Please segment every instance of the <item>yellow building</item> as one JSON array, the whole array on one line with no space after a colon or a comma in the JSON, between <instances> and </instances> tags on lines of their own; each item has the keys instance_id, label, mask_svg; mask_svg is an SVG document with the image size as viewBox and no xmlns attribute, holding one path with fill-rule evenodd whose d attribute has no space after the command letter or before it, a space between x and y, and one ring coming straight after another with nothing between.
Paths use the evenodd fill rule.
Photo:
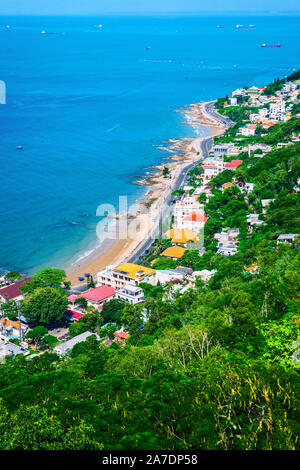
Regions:
<instances>
[{"instance_id":1,"label":"yellow building","mask_svg":"<svg viewBox=\"0 0 300 470\"><path fill-rule=\"evenodd\" d=\"M176 244L185 245L189 242L194 242L196 241L198 236L197 232L194 231L189 229L180 229L176 228L174 229L168 230L165 234L167 238L171 238L171 240L172 244Z\"/></svg>"},{"instance_id":2,"label":"yellow building","mask_svg":"<svg viewBox=\"0 0 300 470\"><path fill-rule=\"evenodd\" d=\"M123 288L126 284L137 285L141 282L148 282L155 285L155 270L150 268L135 264L131 263L125 263L115 267L110 267L105 270L98 273L97 276L97 281L98 285L107 285L117 289Z\"/></svg>"},{"instance_id":3,"label":"yellow building","mask_svg":"<svg viewBox=\"0 0 300 470\"><path fill-rule=\"evenodd\" d=\"M184 254L186 250L186 249L180 246L175 246L177 245L170 247L165 250L161 253L161 256L163 256L174 259L175 260L181 258Z\"/></svg>"}]
</instances>

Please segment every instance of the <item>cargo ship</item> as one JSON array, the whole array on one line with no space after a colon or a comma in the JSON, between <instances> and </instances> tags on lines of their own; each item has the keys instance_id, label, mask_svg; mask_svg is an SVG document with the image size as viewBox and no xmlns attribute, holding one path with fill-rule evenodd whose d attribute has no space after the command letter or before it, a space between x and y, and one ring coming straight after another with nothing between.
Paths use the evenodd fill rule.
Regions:
<instances>
[{"instance_id":1,"label":"cargo ship","mask_svg":"<svg viewBox=\"0 0 300 470\"><path fill-rule=\"evenodd\" d=\"M262 46L260 47L273 48L280 48L281 46L281 44L279 43L275 45L268 45L265 43L264 43L260 45Z\"/></svg>"},{"instance_id":2,"label":"cargo ship","mask_svg":"<svg viewBox=\"0 0 300 470\"><path fill-rule=\"evenodd\" d=\"M250 25L246 26L238 24L236 25L236 29L242 29L240 28L245 29L256 29L256 26L254 25Z\"/></svg>"}]
</instances>

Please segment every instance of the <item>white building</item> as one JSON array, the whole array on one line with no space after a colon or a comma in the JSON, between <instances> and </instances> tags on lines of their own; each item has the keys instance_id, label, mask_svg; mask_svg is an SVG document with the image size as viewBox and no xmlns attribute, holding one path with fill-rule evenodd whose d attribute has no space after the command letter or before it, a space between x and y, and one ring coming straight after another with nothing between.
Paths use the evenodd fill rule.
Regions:
<instances>
[{"instance_id":1,"label":"white building","mask_svg":"<svg viewBox=\"0 0 300 470\"><path fill-rule=\"evenodd\" d=\"M237 98L235 97L231 97L229 98L230 106L237 106Z\"/></svg>"},{"instance_id":2,"label":"white building","mask_svg":"<svg viewBox=\"0 0 300 470\"><path fill-rule=\"evenodd\" d=\"M181 222L182 226L177 228L182 228L192 230L196 232L199 232L204 226L208 218L204 215L203 211L194 211L196 212L192 212L186 216L185 216Z\"/></svg>"},{"instance_id":3,"label":"white building","mask_svg":"<svg viewBox=\"0 0 300 470\"><path fill-rule=\"evenodd\" d=\"M232 97L239 96L245 96L245 89L237 89L235 90L231 93Z\"/></svg>"},{"instance_id":4,"label":"white building","mask_svg":"<svg viewBox=\"0 0 300 470\"><path fill-rule=\"evenodd\" d=\"M256 131L256 125L254 124L247 124L249 125L242 126L239 130L243 136L254 136Z\"/></svg>"},{"instance_id":5,"label":"white building","mask_svg":"<svg viewBox=\"0 0 300 470\"><path fill-rule=\"evenodd\" d=\"M261 202L263 210L262 209L263 214L266 214L267 209L270 205L275 199L262 199Z\"/></svg>"},{"instance_id":6,"label":"white building","mask_svg":"<svg viewBox=\"0 0 300 470\"><path fill-rule=\"evenodd\" d=\"M260 220L258 214L250 214L245 218L247 218L247 222L250 227L253 227L255 225L260 225L264 224L264 221Z\"/></svg>"},{"instance_id":7,"label":"white building","mask_svg":"<svg viewBox=\"0 0 300 470\"><path fill-rule=\"evenodd\" d=\"M249 117L251 123L255 123L260 117L259 114L255 113L251 113Z\"/></svg>"},{"instance_id":8,"label":"white building","mask_svg":"<svg viewBox=\"0 0 300 470\"><path fill-rule=\"evenodd\" d=\"M275 102L270 104L270 118L274 120L284 120L285 114L285 104L284 100L279 100Z\"/></svg>"},{"instance_id":9,"label":"white building","mask_svg":"<svg viewBox=\"0 0 300 470\"><path fill-rule=\"evenodd\" d=\"M233 255L237 253L237 238L239 234L239 229L225 229L220 233L215 234L214 238L219 241L218 242L218 248L217 253L222 255L227 256Z\"/></svg>"},{"instance_id":10,"label":"white building","mask_svg":"<svg viewBox=\"0 0 300 470\"><path fill-rule=\"evenodd\" d=\"M64 355L70 351L72 350L72 349L75 345L84 341L90 336L94 335L96 334L88 331L87 331L70 339L70 340L63 342L54 347L53 351L58 354L60 355ZM100 338L97 334L96 336L99 341Z\"/></svg>"},{"instance_id":11,"label":"white building","mask_svg":"<svg viewBox=\"0 0 300 470\"><path fill-rule=\"evenodd\" d=\"M203 180L205 182L209 181L214 178L221 172L225 169L225 166L223 157L218 157L216 158L208 158L202 163L202 167L204 171Z\"/></svg>"},{"instance_id":12,"label":"white building","mask_svg":"<svg viewBox=\"0 0 300 470\"><path fill-rule=\"evenodd\" d=\"M160 282L161 286L167 284L172 281L178 281L180 282L184 280L185 276L185 274L181 272L174 270L169 269L171 270L157 270L156 273L157 282Z\"/></svg>"},{"instance_id":13,"label":"white building","mask_svg":"<svg viewBox=\"0 0 300 470\"><path fill-rule=\"evenodd\" d=\"M204 269L202 270L193 272L191 278L194 283L198 277L201 278L202 281L207 282L211 279L211 277L218 271L214 270L210 270Z\"/></svg>"},{"instance_id":14,"label":"white building","mask_svg":"<svg viewBox=\"0 0 300 470\"><path fill-rule=\"evenodd\" d=\"M232 143L221 143L223 144L215 145L213 148L214 156L215 158L219 157L223 155L228 155L233 148L234 148L234 144Z\"/></svg>"},{"instance_id":15,"label":"white building","mask_svg":"<svg viewBox=\"0 0 300 470\"><path fill-rule=\"evenodd\" d=\"M116 292L116 298L125 300L125 301L130 303L134 305L136 304L144 301L144 293L141 287L130 285L132 284L126 284L122 289Z\"/></svg>"},{"instance_id":16,"label":"white building","mask_svg":"<svg viewBox=\"0 0 300 470\"><path fill-rule=\"evenodd\" d=\"M280 234L277 239L277 243L290 243L290 244L294 242L296 237L300 234Z\"/></svg>"},{"instance_id":17,"label":"white building","mask_svg":"<svg viewBox=\"0 0 300 470\"><path fill-rule=\"evenodd\" d=\"M259 109L258 112L260 118L264 118L267 117L268 113L269 115L269 111L268 108L261 108L263 109Z\"/></svg>"},{"instance_id":18,"label":"white building","mask_svg":"<svg viewBox=\"0 0 300 470\"><path fill-rule=\"evenodd\" d=\"M202 206L199 202L197 197L193 196L185 197L177 201L176 201L174 209L174 228L187 228L184 223L184 219L191 214L195 212L199 212ZM203 215L203 210L202 213Z\"/></svg>"}]
</instances>

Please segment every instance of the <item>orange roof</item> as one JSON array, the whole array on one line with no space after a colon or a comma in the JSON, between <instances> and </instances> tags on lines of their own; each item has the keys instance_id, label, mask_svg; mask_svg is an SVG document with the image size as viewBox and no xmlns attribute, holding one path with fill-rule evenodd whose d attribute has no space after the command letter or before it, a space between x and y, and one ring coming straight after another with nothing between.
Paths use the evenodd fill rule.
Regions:
<instances>
[{"instance_id":1,"label":"orange roof","mask_svg":"<svg viewBox=\"0 0 300 470\"><path fill-rule=\"evenodd\" d=\"M19 328L19 321L16 321L10 320L7 318L4 319L5 323L5 327L9 327L10 326L14 328Z\"/></svg>"},{"instance_id":2,"label":"orange roof","mask_svg":"<svg viewBox=\"0 0 300 470\"><path fill-rule=\"evenodd\" d=\"M253 264L252 266L248 267L244 266L244 270L246 271L250 271L255 269L259 266L261 265Z\"/></svg>"},{"instance_id":3,"label":"orange roof","mask_svg":"<svg viewBox=\"0 0 300 470\"><path fill-rule=\"evenodd\" d=\"M115 332L114 335L116 338L117 339L119 339L124 340L130 336L129 333L123 332L125 331L121 331L119 332Z\"/></svg>"},{"instance_id":4,"label":"orange roof","mask_svg":"<svg viewBox=\"0 0 300 470\"><path fill-rule=\"evenodd\" d=\"M182 229L176 228L174 229L168 230L165 234L167 238L171 238L172 239L172 243L186 243L189 241L196 241L198 236L197 232L194 231L189 229Z\"/></svg>"},{"instance_id":5,"label":"orange roof","mask_svg":"<svg viewBox=\"0 0 300 470\"><path fill-rule=\"evenodd\" d=\"M169 257L174 258L181 258L186 250L185 248L178 246L173 246L168 248L161 253L161 256Z\"/></svg>"}]
</instances>

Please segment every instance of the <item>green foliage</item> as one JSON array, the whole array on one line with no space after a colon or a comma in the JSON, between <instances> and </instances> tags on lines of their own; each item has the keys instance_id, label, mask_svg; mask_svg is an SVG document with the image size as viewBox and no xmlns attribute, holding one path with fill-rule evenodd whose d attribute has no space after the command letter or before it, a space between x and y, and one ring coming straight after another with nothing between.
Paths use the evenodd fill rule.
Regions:
<instances>
[{"instance_id":1,"label":"green foliage","mask_svg":"<svg viewBox=\"0 0 300 470\"><path fill-rule=\"evenodd\" d=\"M6 273L4 277L7 281L12 282L20 280L22 276L19 272L15 271L11 271L7 273Z\"/></svg>"},{"instance_id":2,"label":"green foliage","mask_svg":"<svg viewBox=\"0 0 300 470\"><path fill-rule=\"evenodd\" d=\"M102 325L104 321L102 315L97 311L93 309L92 311L88 311L84 316L77 321L73 323L69 326L69 336L72 337L76 336L86 331L99 332Z\"/></svg>"},{"instance_id":3,"label":"green foliage","mask_svg":"<svg viewBox=\"0 0 300 470\"><path fill-rule=\"evenodd\" d=\"M163 170L163 176L165 177L169 176L170 170L169 171L168 167L164 167Z\"/></svg>"},{"instance_id":4,"label":"green foliage","mask_svg":"<svg viewBox=\"0 0 300 470\"><path fill-rule=\"evenodd\" d=\"M171 193L173 197L174 196L181 196L183 195L185 191L182 189L177 189Z\"/></svg>"},{"instance_id":5,"label":"green foliage","mask_svg":"<svg viewBox=\"0 0 300 470\"><path fill-rule=\"evenodd\" d=\"M40 343L48 332L47 328L46 328L42 326L36 326L36 327L28 332L25 336L26 339L31 339L35 344Z\"/></svg>"},{"instance_id":6,"label":"green foliage","mask_svg":"<svg viewBox=\"0 0 300 470\"><path fill-rule=\"evenodd\" d=\"M122 321L122 325L128 329L131 334L136 333L139 329L143 323L143 320L140 305L135 305L127 304L124 308L121 321Z\"/></svg>"},{"instance_id":7,"label":"green foliage","mask_svg":"<svg viewBox=\"0 0 300 470\"><path fill-rule=\"evenodd\" d=\"M70 323L69 330L69 335L71 338L81 334L87 331L89 331L89 325L82 320L82 318L78 320L78 321L71 324Z\"/></svg>"},{"instance_id":8,"label":"green foliage","mask_svg":"<svg viewBox=\"0 0 300 470\"><path fill-rule=\"evenodd\" d=\"M164 291L162 285L158 282L156 286L146 283L140 283L139 286L140 287L142 288L145 296L146 297L159 298L157 297L161 296Z\"/></svg>"},{"instance_id":9,"label":"green foliage","mask_svg":"<svg viewBox=\"0 0 300 470\"><path fill-rule=\"evenodd\" d=\"M15 411L9 412L4 403L0 400L0 450L62 450L66 449L73 450L79 449L92 450L101 450L103 446L95 440L95 432L94 428L83 420L79 420L69 425L64 424L57 417L38 405L22 407Z\"/></svg>"},{"instance_id":10,"label":"green foliage","mask_svg":"<svg viewBox=\"0 0 300 470\"><path fill-rule=\"evenodd\" d=\"M55 288L59 287L65 280L66 276L65 271L59 269L47 268L43 269L37 273L35 273L31 280L24 283L20 288L21 292L25 294L30 293L37 289L45 287L51 287Z\"/></svg>"},{"instance_id":11,"label":"green foliage","mask_svg":"<svg viewBox=\"0 0 300 470\"><path fill-rule=\"evenodd\" d=\"M299 339L300 329L300 317L294 314L289 313L279 320L263 323L259 327L259 334L261 335L262 345L262 357L266 360L272 362L278 362L289 368L292 367L300 368L299 364L293 362L293 356L296 352L296 349L300 350L300 343L295 343Z\"/></svg>"},{"instance_id":12,"label":"green foliage","mask_svg":"<svg viewBox=\"0 0 300 470\"><path fill-rule=\"evenodd\" d=\"M50 325L52 322L61 320L66 312L68 304L67 298L64 292L50 287L46 287L35 290L21 302L21 311L28 321L34 325L39 324L46 325Z\"/></svg>"},{"instance_id":13,"label":"green foliage","mask_svg":"<svg viewBox=\"0 0 300 470\"><path fill-rule=\"evenodd\" d=\"M1 305L1 309L3 312L4 316L11 320L16 320L18 316L18 306L15 300L10 300L8 301L7 301Z\"/></svg>"},{"instance_id":14,"label":"green foliage","mask_svg":"<svg viewBox=\"0 0 300 470\"><path fill-rule=\"evenodd\" d=\"M121 319L123 311L125 305L125 301L121 299L112 299L104 304L101 313L104 323L111 322L113 322L121 326Z\"/></svg>"},{"instance_id":15,"label":"green foliage","mask_svg":"<svg viewBox=\"0 0 300 470\"><path fill-rule=\"evenodd\" d=\"M279 78L275 78L273 82L267 85L263 92L263 94L268 96L275 95L276 91L280 90L283 86L284 84L284 80L280 80Z\"/></svg>"},{"instance_id":16,"label":"green foliage","mask_svg":"<svg viewBox=\"0 0 300 470\"><path fill-rule=\"evenodd\" d=\"M259 159L245 153L239 157L244 161L237 172L222 172L214 182L213 196L204 205L209 218L204 229L206 252L200 257L197 249L188 248L180 261L169 260L159 256L171 240L156 240L152 249L145 259L148 265L157 258L154 268L172 268L180 265L190 267L194 270L213 269L217 271L206 285L199 280L181 295L172 283L164 287L141 283L146 301L135 306L114 299L103 306L102 315L89 307L83 318L69 327L70 337L89 330L112 339L114 331L121 325L129 330L130 338L123 344L113 342L108 346L93 336L74 347L70 355L62 358L47 352L28 361L20 355L0 365L0 449L31 449L178 450L299 450L299 363L294 359L299 357L300 261L299 238L292 244L276 244L279 233L299 233L299 193L294 190L300 174L299 143L286 148L275 150ZM53 318L54 305L61 305L62 291L57 284L41 288L38 278L33 287L38 289L28 295L23 304L27 317L34 314L34 319ZM214 235L226 227L240 227L238 254L227 258L216 254ZM215 189L232 176L240 180L255 183L251 194L245 195L235 186L223 192ZM285 139L298 125L295 119L256 139L280 138L274 134L283 132ZM265 224L248 231L246 219L247 213L257 213ZM54 339L44 331L31 332L39 342L54 345ZM219 109L238 119L243 115L224 107L225 98L217 101ZM261 199L274 199L263 216ZM255 264L258 269L250 271L244 268ZM188 278L182 283L189 287ZM102 322L110 323L101 329Z\"/></svg>"},{"instance_id":17,"label":"green foliage","mask_svg":"<svg viewBox=\"0 0 300 470\"><path fill-rule=\"evenodd\" d=\"M177 264L176 260L169 258L162 256L164 257L160 257L156 258L155 263L153 263L152 268L156 270L173 269L175 268Z\"/></svg>"},{"instance_id":18,"label":"green foliage","mask_svg":"<svg viewBox=\"0 0 300 470\"><path fill-rule=\"evenodd\" d=\"M75 304L80 308L84 310L87 308L88 304L87 299L83 297L79 297L75 300Z\"/></svg>"},{"instance_id":19,"label":"green foliage","mask_svg":"<svg viewBox=\"0 0 300 470\"><path fill-rule=\"evenodd\" d=\"M51 335L48 334L43 337L43 342L44 342L51 347L52 350L56 345L57 345L59 341L58 340L55 336Z\"/></svg>"}]
</instances>

